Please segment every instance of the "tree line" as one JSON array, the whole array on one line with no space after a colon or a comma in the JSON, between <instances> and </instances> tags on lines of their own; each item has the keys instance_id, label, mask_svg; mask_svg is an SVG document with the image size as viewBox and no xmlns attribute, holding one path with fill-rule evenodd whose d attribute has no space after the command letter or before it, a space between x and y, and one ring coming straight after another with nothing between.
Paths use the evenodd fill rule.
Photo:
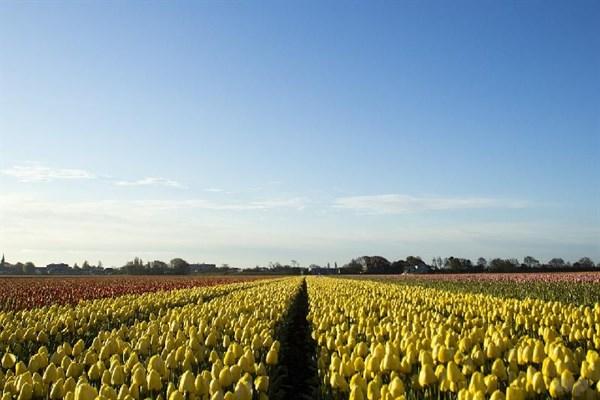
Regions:
<instances>
[{"instance_id":1,"label":"tree line","mask_svg":"<svg viewBox=\"0 0 600 400\"><path fill-rule=\"evenodd\" d=\"M391 262L380 256L363 256L353 260L339 269L339 274L354 274L358 273L369 274L430 273L474 273L497 272L512 272L591 271L600 270L600 264L596 264L588 257L583 257L574 263L566 262L561 258L553 258L543 263L531 256L525 256L521 262L516 258L494 258L488 261L485 257L479 257L475 263L468 258L452 257L434 257L428 265L419 256L410 256L405 259Z\"/></svg>"},{"instance_id":2,"label":"tree line","mask_svg":"<svg viewBox=\"0 0 600 400\"><path fill-rule=\"evenodd\" d=\"M0 274L9 275L111 275L116 274L139 275L167 275L210 274L280 275L373 274L434 273L470 273L503 272L593 271L600 270L600 263L596 264L590 257L583 257L573 263L568 262L561 258L555 258L542 262L531 256L525 256L521 262L516 258L494 258L490 260L480 256L475 262L467 258L453 257L434 257L428 264L420 256L410 256L405 259L390 261L381 256L364 256L356 258L339 268L335 262L332 268L329 262L324 266L312 264L308 267L303 267L294 259L289 263L271 262L266 266L256 266L252 268L235 268L223 263L219 268L214 264L191 264L181 258L175 258L168 262L158 260L143 262L141 258L136 257L119 268L105 268L100 260L96 266L84 261L80 267L76 262L72 267L64 263L50 264L43 268L37 268L33 262L9 264L3 256L0 262Z\"/></svg>"},{"instance_id":3,"label":"tree line","mask_svg":"<svg viewBox=\"0 0 600 400\"><path fill-rule=\"evenodd\" d=\"M468 272L522 272L565 271L584 271L600 269L600 264L596 265L589 257L583 257L574 263L566 262L561 258L553 258L545 262L542 262L531 256L525 256L521 262L516 258L495 258L488 261L483 257L479 257L475 263L469 259L454 257L450 257L442 259L439 257L432 259L432 265L435 271Z\"/></svg>"}]
</instances>

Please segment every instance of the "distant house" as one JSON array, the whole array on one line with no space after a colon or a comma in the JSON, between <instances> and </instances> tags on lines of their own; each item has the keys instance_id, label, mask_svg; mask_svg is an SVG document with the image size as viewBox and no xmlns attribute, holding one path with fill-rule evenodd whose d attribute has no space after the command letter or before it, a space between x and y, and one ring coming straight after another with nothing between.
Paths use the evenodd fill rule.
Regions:
<instances>
[{"instance_id":1,"label":"distant house","mask_svg":"<svg viewBox=\"0 0 600 400\"><path fill-rule=\"evenodd\" d=\"M46 266L46 270L48 274L56 275L73 274L73 270L68 264L62 263L57 263L53 264L49 264Z\"/></svg>"},{"instance_id":2,"label":"distant house","mask_svg":"<svg viewBox=\"0 0 600 400\"><path fill-rule=\"evenodd\" d=\"M199 273L214 273L218 272L217 269L216 264L200 263L196 263L198 264L191 264L189 265L190 271L190 273L194 274Z\"/></svg>"},{"instance_id":3,"label":"distant house","mask_svg":"<svg viewBox=\"0 0 600 400\"><path fill-rule=\"evenodd\" d=\"M430 273L432 268L428 265L424 263L420 264L407 266L405 271L406 273L415 274L423 274Z\"/></svg>"},{"instance_id":4,"label":"distant house","mask_svg":"<svg viewBox=\"0 0 600 400\"><path fill-rule=\"evenodd\" d=\"M313 264L308 267L309 274L314 275L330 275L339 274L339 269L337 268L329 268L323 267Z\"/></svg>"},{"instance_id":5,"label":"distant house","mask_svg":"<svg viewBox=\"0 0 600 400\"><path fill-rule=\"evenodd\" d=\"M35 267L34 272L34 274L39 275L43 275L47 274L47 269L43 267Z\"/></svg>"},{"instance_id":6,"label":"distant house","mask_svg":"<svg viewBox=\"0 0 600 400\"><path fill-rule=\"evenodd\" d=\"M221 267L216 269L217 272L227 274L238 273L242 270L240 268L234 267Z\"/></svg>"}]
</instances>

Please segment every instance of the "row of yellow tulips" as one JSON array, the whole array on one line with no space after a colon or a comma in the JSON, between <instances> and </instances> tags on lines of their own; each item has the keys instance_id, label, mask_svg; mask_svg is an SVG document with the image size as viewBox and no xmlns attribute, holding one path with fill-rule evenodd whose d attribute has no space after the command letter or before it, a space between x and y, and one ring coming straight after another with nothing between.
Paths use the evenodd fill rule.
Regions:
<instances>
[{"instance_id":1,"label":"row of yellow tulips","mask_svg":"<svg viewBox=\"0 0 600 400\"><path fill-rule=\"evenodd\" d=\"M436 289L398 285L381 282L326 278L307 278L311 310L309 316L313 330L312 334L318 345L318 364L323 396L332 398L369 399L447 398L508 400L542 398L599 399L600 358L597 352L600 344L600 306L589 307L527 299L523 300L500 298L482 294L454 293Z\"/></svg>"},{"instance_id":2,"label":"row of yellow tulips","mask_svg":"<svg viewBox=\"0 0 600 400\"><path fill-rule=\"evenodd\" d=\"M64 305L55 305L27 310L0 312L0 349L5 349L21 357L26 357L36 352L42 345L52 350L64 340L74 341L78 339L91 340L99 331L130 324L137 321L145 320L154 315L159 315L170 309L188 304L199 304L212 298L224 295L234 290L240 290L257 285L262 285L264 281L239 283L151 293L139 295L127 295L111 298L83 301L76 306Z\"/></svg>"}]
</instances>

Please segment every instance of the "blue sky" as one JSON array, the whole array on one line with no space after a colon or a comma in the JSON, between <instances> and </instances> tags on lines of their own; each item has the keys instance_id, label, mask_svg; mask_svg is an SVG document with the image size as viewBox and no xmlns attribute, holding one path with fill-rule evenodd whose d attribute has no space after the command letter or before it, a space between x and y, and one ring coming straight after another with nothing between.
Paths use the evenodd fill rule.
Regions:
<instances>
[{"instance_id":1,"label":"blue sky","mask_svg":"<svg viewBox=\"0 0 600 400\"><path fill-rule=\"evenodd\" d=\"M395 260L409 255L479 257L561 257L574 260L587 255L600 262L600 24L600 5L597 1L321 2L55 2L0 2L0 248L10 261L103 261L105 265L120 265L134 257L168 260L173 257L244 266L296 259L302 264L343 262L363 254L379 254Z\"/></svg>"}]
</instances>

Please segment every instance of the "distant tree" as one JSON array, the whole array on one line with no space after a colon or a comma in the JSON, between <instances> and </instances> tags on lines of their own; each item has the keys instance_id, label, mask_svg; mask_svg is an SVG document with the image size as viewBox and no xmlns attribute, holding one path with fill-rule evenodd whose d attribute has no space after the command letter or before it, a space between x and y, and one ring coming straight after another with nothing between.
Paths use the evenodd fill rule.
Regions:
<instances>
[{"instance_id":1,"label":"distant tree","mask_svg":"<svg viewBox=\"0 0 600 400\"><path fill-rule=\"evenodd\" d=\"M291 266L294 268L299 268L300 265L299 264L297 260L291 260Z\"/></svg>"},{"instance_id":2,"label":"distant tree","mask_svg":"<svg viewBox=\"0 0 600 400\"><path fill-rule=\"evenodd\" d=\"M420 266L425 264L421 258L422 257L416 256L408 256L406 259L406 264L409 266Z\"/></svg>"},{"instance_id":3,"label":"distant tree","mask_svg":"<svg viewBox=\"0 0 600 400\"><path fill-rule=\"evenodd\" d=\"M403 260L398 260L393 262L392 262L390 266L390 272L388 273L395 274L400 274L406 271L406 262Z\"/></svg>"},{"instance_id":4,"label":"distant tree","mask_svg":"<svg viewBox=\"0 0 600 400\"><path fill-rule=\"evenodd\" d=\"M596 266L595 265L593 261L588 257L583 257L575 264L578 264L573 266L588 268L592 268Z\"/></svg>"},{"instance_id":5,"label":"distant tree","mask_svg":"<svg viewBox=\"0 0 600 400\"><path fill-rule=\"evenodd\" d=\"M517 267L518 264L515 261L515 259L508 259L504 260L499 258L496 258L489 262L488 268L490 271L499 272L507 272L514 271Z\"/></svg>"},{"instance_id":6,"label":"distant tree","mask_svg":"<svg viewBox=\"0 0 600 400\"><path fill-rule=\"evenodd\" d=\"M487 266L487 260L483 257L479 257L476 265L481 269L485 269Z\"/></svg>"},{"instance_id":7,"label":"distant tree","mask_svg":"<svg viewBox=\"0 0 600 400\"><path fill-rule=\"evenodd\" d=\"M503 260L499 258L495 258L490 261L488 265L488 269L492 271L500 271L502 267L504 264L504 260Z\"/></svg>"},{"instance_id":8,"label":"distant tree","mask_svg":"<svg viewBox=\"0 0 600 400\"><path fill-rule=\"evenodd\" d=\"M188 263L184 260L180 258L176 258L172 260L171 259L170 265L174 273L178 275L185 275L190 273L190 267Z\"/></svg>"},{"instance_id":9,"label":"distant tree","mask_svg":"<svg viewBox=\"0 0 600 400\"><path fill-rule=\"evenodd\" d=\"M168 272L169 266L164 262L159 260L155 260L151 262L150 261L148 266L149 272L149 273L159 275L165 274Z\"/></svg>"},{"instance_id":10,"label":"distant tree","mask_svg":"<svg viewBox=\"0 0 600 400\"><path fill-rule=\"evenodd\" d=\"M14 267L14 269L15 273L19 273L20 274L24 273L24 264L21 262L16 262L13 267Z\"/></svg>"},{"instance_id":11,"label":"distant tree","mask_svg":"<svg viewBox=\"0 0 600 400\"><path fill-rule=\"evenodd\" d=\"M5 262L5 257L3 253L2 256L0 263L0 266L4 266Z\"/></svg>"},{"instance_id":12,"label":"distant tree","mask_svg":"<svg viewBox=\"0 0 600 400\"><path fill-rule=\"evenodd\" d=\"M342 274L359 274L363 272L363 267L361 263L356 259L352 259L349 263L341 267L340 272Z\"/></svg>"},{"instance_id":13,"label":"distant tree","mask_svg":"<svg viewBox=\"0 0 600 400\"><path fill-rule=\"evenodd\" d=\"M26 274L30 275L35 273L35 265L31 262L26 262L26 263L22 265L22 271L25 275Z\"/></svg>"},{"instance_id":14,"label":"distant tree","mask_svg":"<svg viewBox=\"0 0 600 400\"><path fill-rule=\"evenodd\" d=\"M554 268L558 268L565 267L565 261L561 258L554 258L549 261L548 260L548 265L549 265Z\"/></svg>"},{"instance_id":15,"label":"distant tree","mask_svg":"<svg viewBox=\"0 0 600 400\"><path fill-rule=\"evenodd\" d=\"M457 262L459 261L452 256L446 259L444 264L444 268L449 269L447 270L457 271L459 270L460 264Z\"/></svg>"},{"instance_id":16,"label":"distant tree","mask_svg":"<svg viewBox=\"0 0 600 400\"><path fill-rule=\"evenodd\" d=\"M439 257L433 257L431 261L431 264L434 269L441 269L444 267L444 263L441 257L437 256Z\"/></svg>"},{"instance_id":17,"label":"distant tree","mask_svg":"<svg viewBox=\"0 0 600 400\"><path fill-rule=\"evenodd\" d=\"M88 271L90 270L90 266L87 260L85 260L82 265L82 267L81 267L83 271Z\"/></svg>"},{"instance_id":18,"label":"distant tree","mask_svg":"<svg viewBox=\"0 0 600 400\"><path fill-rule=\"evenodd\" d=\"M98 263L97 267L99 268L97 269L103 269L103 265L101 261L99 259Z\"/></svg>"},{"instance_id":19,"label":"distant tree","mask_svg":"<svg viewBox=\"0 0 600 400\"><path fill-rule=\"evenodd\" d=\"M529 268L539 267L540 266L540 262L538 260L531 256L526 256L523 260L523 264L524 264Z\"/></svg>"},{"instance_id":20,"label":"distant tree","mask_svg":"<svg viewBox=\"0 0 600 400\"><path fill-rule=\"evenodd\" d=\"M468 271L472 269L472 264L471 260L462 258L448 257L447 262L446 268L456 272Z\"/></svg>"},{"instance_id":21,"label":"distant tree","mask_svg":"<svg viewBox=\"0 0 600 400\"><path fill-rule=\"evenodd\" d=\"M473 270L473 265L471 260L469 259L461 258L462 269L465 271L469 271Z\"/></svg>"},{"instance_id":22,"label":"distant tree","mask_svg":"<svg viewBox=\"0 0 600 400\"><path fill-rule=\"evenodd\" d=\"M142 275L146 273L146 269L141 258L135 257L134 260L130 261L123 267L123 271L127 274L134 275Z\"/></svg>"},{"instance_id":23,"label":"distant tree","mask_svg":"<svg viewBox=\"0 0 600 400\"><path fill-rule=\"evenodd\" d=\"M389 273L390 266L390 262L385 258L380 256L362 256L359 260L363 267L363 272L370 274L382 274Z\"/></svg>"}]
</instances>

